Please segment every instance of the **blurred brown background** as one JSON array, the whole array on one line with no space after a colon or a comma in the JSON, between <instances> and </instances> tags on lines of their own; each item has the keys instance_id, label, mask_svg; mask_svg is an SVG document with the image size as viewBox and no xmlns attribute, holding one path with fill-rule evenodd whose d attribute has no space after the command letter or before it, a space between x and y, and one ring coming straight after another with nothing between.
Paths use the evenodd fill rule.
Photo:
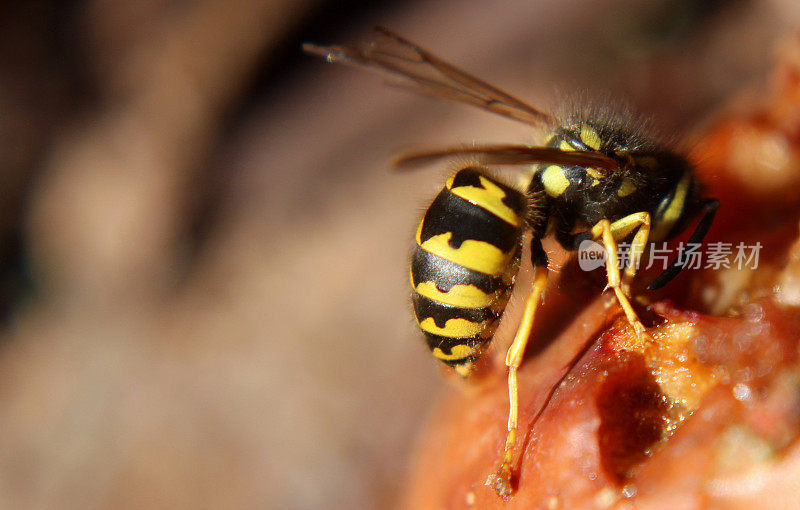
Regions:
<instances>
[{"instance_id":1,"label":"blurred brown background","mask_svg":"<svg viewBox=\"0 0 800 510\"><path fill-rule=\"evenodd\" d=\"M376 21L407 35L451 61L541 106L552 105L555 90L604 90L626 99L678 138L727 98L763 79L779 37L800 26L800 7L792 0L655 1L609 0L347 2L220 0L52 1L0 3L0 312L0 508L391 508L402 486L415 435L445 382L414 330L407 301L407 255L414 225L448 168L393 176L385 163L402 148L466 142L531 142L534 134L507 120L386 89L376 77L301 55L300 42L356 42Z\"/></svg>"}]
</instances>

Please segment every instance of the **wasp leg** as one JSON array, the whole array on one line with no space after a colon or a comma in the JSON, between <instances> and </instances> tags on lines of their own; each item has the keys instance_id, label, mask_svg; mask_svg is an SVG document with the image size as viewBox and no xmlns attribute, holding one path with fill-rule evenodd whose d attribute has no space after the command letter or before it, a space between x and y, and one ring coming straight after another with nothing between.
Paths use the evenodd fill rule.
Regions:
<instances>
[{"instance_id":1,"label":"wasp leg","mask_svg":"<svg viewBox=\"0 0 800 510\"><path fill-rule=\"evenodd\" d=\"M617 299L627 318L634 330L638 338L641 340L645 337L645 328L639 319L632 307L628 298L621 288L621 284L618 255L616 240L614 238L609 220L603 219L598 222L590 231L591 235L593 239L602 239L603 244L607 254L607 258L606 265L608 282L606 288L612 288L616 295Z\"/></svg>"},{"instance_id":2,"label":"wasp leg","mask_svg":"<svg viewBox=\"0 0 800 510\"><path fill-rule=\"evenodd\" d=\"M618 241L627 237L634 229L638 229L632 241L629 257L628 264L625 269L621 284L621 289L626 296L631 297L630 285L639 267L642 255L646 247L649 238L651 223L650 213L645 212L638 212L630 215L613 222L610 226L613 238Z\"/></svg>"},{"instance_id":3,"label":"wasp leg","mask_svg":"<svg viewBox=\"0 0 800 510\"><path fill-rule=\"evenodd\" d=\"M518 330L506 356L506 364L508 368L508 379L509 401L508 432L502 462L496 474L490 476L485 484L492 487L498 495L505 499L509 497L513 491L511 483L513 454L515 448L518 417L518 394L517 371L522 361L527 343L530 336L536 311L546 284L547 276L547 258L541 243L541 239L534 237L531 243L531 256L535 271L531 291L527 298L522 318Z\"/></svg>"}]
</instances>

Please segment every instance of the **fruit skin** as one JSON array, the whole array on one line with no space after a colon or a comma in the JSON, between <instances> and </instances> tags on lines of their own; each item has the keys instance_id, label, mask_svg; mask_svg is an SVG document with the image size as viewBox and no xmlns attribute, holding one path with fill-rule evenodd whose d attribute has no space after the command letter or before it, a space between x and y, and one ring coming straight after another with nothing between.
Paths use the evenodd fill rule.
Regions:
<instances>
[{"instance_id":1,"label":"fruit skin","mask_svg":"<svg viewBox=\"0 0 800 510\"><path fill-rule=\"evenodd\" d=\"M800 450L795 443L800 431L800 375L796 356L800 332L800 314L779 307L769 299L749 305L741 317L720 318L679 310L663 302L653 306L665 321L652 330L659 347L643 354L624 350L633 334L621 319L606 327L595 342L593 331L583 335L572 326L552 346L572 338L587 338L592 345L557 390L534 426L522 429L522 460L518 459L517 493L505 503L481 483L491 474L497 447L504 441L505 388L501 377L491 378L477 394L450 391L420 444L405 503L407 508L468 508L471 500L477 508L595 508L630 499L640 506L656 508L699 508L710 502L729 505L757 500L759 494L768 494L767 503L779 504L779 495L736 483L750 474L764 474L777 485L792 466L800 467ZM546 367L563 367L566 349L551 348L540 355L542 361L530 360L520 374L524 395L534 395L521 406L521 424L530 425L558 371ZM603 315L603 302L598 299L575 322Z\"/></svg>"}]
</instances>

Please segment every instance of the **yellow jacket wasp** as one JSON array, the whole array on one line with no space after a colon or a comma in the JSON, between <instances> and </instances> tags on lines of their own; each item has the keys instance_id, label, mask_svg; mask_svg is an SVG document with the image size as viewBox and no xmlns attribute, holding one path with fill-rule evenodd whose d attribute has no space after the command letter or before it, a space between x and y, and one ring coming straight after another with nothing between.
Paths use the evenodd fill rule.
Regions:
<instances>
[{"instance_id":1,"label":"yellow jacket wasp","mask_svg":"<svg viewBox=\"0 0 800 510\"><path fill-rule=\"evenodd\" d=\"M607 288L611 288L641 344L647 341L646 331L629 301L631 283L648 242L665 240L680 234L694 217L702 216L688 243L700 243L710 227L720 202L704 197L689 161L621 120L579 111L558 119L455 67L390 30L376 26L374 40L362 46L321 46L305 43L304 50L327 60L372 68L399 80L394 84L421 93L469 104L527 124L547 127L550 133L544 146L496 145L438 150L405 156L396 163L400 167L416 166L455 156L474 156L482 163L464 167L449 178L418 226L410 273L416 319L434 356L455 369L461 375L466 377L495 331L507 303L519 265L523 234L531 232L531 260L536 269L519 328L506 356L510 404L507 440L498 472L489 482L501 497L511 495L511 463L516 441L518 397L517 375L547 276L547 258L541 240L552 233L565 250L575 250L584 240L600 240L607 253ZM487 165L536 165L532 178L524 191L507 186L489 174ZM680 254L647 289L656 289L665 285L683 269ZM629 263L622 272L619 267L617 242L632 237Z\"/></svg>"}]
</instances>

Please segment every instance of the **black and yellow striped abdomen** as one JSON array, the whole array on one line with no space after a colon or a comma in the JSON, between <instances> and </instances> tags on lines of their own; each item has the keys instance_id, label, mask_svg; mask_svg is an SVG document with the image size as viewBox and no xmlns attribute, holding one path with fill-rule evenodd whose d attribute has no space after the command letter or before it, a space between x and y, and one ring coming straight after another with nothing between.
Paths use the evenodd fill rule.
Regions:
<instances>
[{"instance_id":1,"label":"black and yellow striped abdomen","mask_svg":"<svg viewBox=\"0 0 800 510\"><path fill-rule=\"evenodd\" d=\"M509 297L513 280L518 268L522 233L525 225L526 198L523 194L496 181L474 168L465 168L453 175L428 209L417 230L416 243L411 265L411 278L416 319L434 356L457 369L462 374L466 373L484 345L493 335Z\"/></svg>"}]
</instances>

